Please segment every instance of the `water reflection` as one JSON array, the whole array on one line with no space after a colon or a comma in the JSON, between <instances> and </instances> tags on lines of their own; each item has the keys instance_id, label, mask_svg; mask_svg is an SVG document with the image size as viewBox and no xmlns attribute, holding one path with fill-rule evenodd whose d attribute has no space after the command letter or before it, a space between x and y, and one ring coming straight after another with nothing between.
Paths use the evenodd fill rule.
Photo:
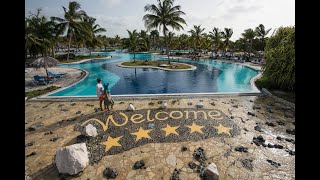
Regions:
<instances>
[{"instance_id":1,"label":"water reflection","mask_svg":"<svg viewBox=\"0 0 320 180\"><path fill-rule=\"evenodd\" d=\"M245 92L252 91L252 88L250 84L250 79L256 75L256 71L240 65L207 60L178 60L181 62L186 62L197 67L197 69L192 71L170 71L148 68L122 68L117 66L116 64L123 61L133 60L133 54L126 54L117 52L108 53L114 58L108 59L95 59L81 64L63 65L65 67L72 67L81 68L89 72L88 78L74 86L54 94L55 96L90 95L95 95L96 78L98 77L102 78L104 82L109 82L112 94L145 94L178 93L193 93L216 92ZM154 59L155 57L148 54L136 54L136 59ZM156 58L159 60L167 60L164 58Z\"/></svg>"}]
</instances>

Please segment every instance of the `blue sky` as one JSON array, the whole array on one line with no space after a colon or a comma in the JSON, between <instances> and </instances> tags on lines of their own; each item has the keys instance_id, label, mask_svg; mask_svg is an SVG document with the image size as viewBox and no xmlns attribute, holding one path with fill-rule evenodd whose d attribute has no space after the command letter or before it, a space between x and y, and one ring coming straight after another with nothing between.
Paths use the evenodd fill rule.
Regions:
<instances>
[{"instance_id":1,"label":"blue sky","mask_svg":"<svg viewBox=\"0 0 320 180\"><path fill-rule=\"evenodd\" d=\"M200 25L205 28L205 32L209 32L215 27L222 29L226 27L233 29L234 33L231 39L235 40L239 38L245 29L254 28L261 23L267 28L273 28L269 35L270 36L274 29L283 26L291 26L295 25L295 0L176 0L175 3L181 5L182 9L186 14L184 17L188 25L184 27L184 31L176 32L176 34L186 33L195 25ZM157 0L77 0L81 4L81 8L87 12L87 14L97 19L96 22L107 30L104 34L110 37L117 35L123 37L127 37L127 33L126 29L131 30L137 29L139 31L145 28L142 18L145 13L143 8L147 4L155 4ZM69 0L25 0L25 16L28 16L30 11L35 12L37 8L42 8L42 14L49 16L54 16L63 17L63 11L62 6L68 7Z\"/></svg>"}]
</instances>

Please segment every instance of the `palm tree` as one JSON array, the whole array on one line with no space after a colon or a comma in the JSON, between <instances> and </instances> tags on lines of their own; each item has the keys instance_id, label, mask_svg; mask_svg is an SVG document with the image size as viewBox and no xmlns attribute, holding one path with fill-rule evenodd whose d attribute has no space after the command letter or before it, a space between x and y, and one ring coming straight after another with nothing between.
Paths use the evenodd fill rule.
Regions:
<instances>
[{"instance_id":1,"label":"palm tree","mask_svg":"<svg viewBox=\"0 0 320 180\"><path fill-rule=\"evenodd\" d=\"M152 30L150 33L150 37L152 40L152 46L155 50L156 39L157 41L159 37L159 31L157 30Z\"/></svg>"},{"instance_id":2,"label":"palm tree","mask_svg":"<svg viewBox=\"0 0 320 180\"><path fill-rule=\"evenodd\" d=\"M145 22L145 27L149 30L159 28L159 30L162 30L165 39L165 43L168 57L169 65L170 61L168 52L168 48L167 35L169 30L168 27L170 27L174 30L178 30L183 29L182 25L180 24L186 24L185 20L181 17L180 16L186 14L182 11L181 10L181 6L179 5L174 6L174 0L157 0L158 4L157 5L153 4L148 4L144 7L145 11L147 11L151 13L152 14L148 14L144 15L143 19Z\"/></svg>"},{"instance_id":3,"label":"palm tree","mask_svg":"<svg viewBox=\"0 0 320 180\"><path fill-rule=\"evenodd\" d=\"M54 46L56 39L55 25L53 21L48 21L48 19L44 16L40 16L41 9L38 9L36 14L32 14L29 18L26 18L25 25L26 31L25 36L26 44L26 48L28 48L34 52L34 54L38 54L39 52L43 55L41 56L47 55L48 51L52 48L53 52L54 50Z\"/></svg>"},{"instance_id":4,"label":"palm tree","mask_svg":"<svg viewBox=\"0 0 320 180\"><path fill-rule=\"evenodd\" d=\"M95 46L99 46L99 47L103 46L103 44L100 37L99 39L96 35L102 32L106 32L106 29L100 27L100 25L96 24L95 23L96 19L91 17L85 16L83 19L84 22L86 23L88 32L90 33L88 37L84 36L85 40L86 39L87 46L95 48ZM90 54L91 56L91 52L90 50Z\"/></svg>"},{"instance_id":5,"label":"palm tree","mask_svg":"<svg viewBox=\"0 0 320 180\"><path fill-rule=\"evenodd\" d=\"M116 35L114 39L115 45L118 46L120 44L121 40L120 36L118 35Z\"/></svg>"},{"instance_id":6,"label":"palm tree","mask_svg":"<svg viewBox=\"0 0 320 180\"><path fill-rule=\"evenodd\" d=\"M136 30L132 31L132 32L128 30L127 31L129 35L129 37L124 44L124 48L128 48L128 51L130 51L134 53L134 63L135 61L135 54L138 49L139 51L140 45L139 35Z\"/></svg>"},{"instance_id":7,"label":"palm tree","mask_svg":"<svg viewBox=\"0 0 320 180\"><path fill-rule=\"evenodd\" d=\"M27 21L30 19L26 19L25 24L25 58L27 58L27 53L29 48L30 49L33 45L38 45L38 47L41 43L41 40L38 38L33 30L33 28L31 27L29 22Z\"/></svg>"},{"instance_id":8,"label":"palm tree","mask_svg":"<svg viewBox=\"0 0 320 180\"><path fill-rule=\"evenodd\" d=\"M231 43L230 39L233 33L233 30L230 28L224 28L224 30L222 33L221 31L222 37L224 40L223 46L224 52L224 56L225 54L232 45L232 41Z\"/></svg>"},{"instance_id":9,"label":"palm tree","mask_svg":"<svg viewBox=\"0 0 320 180\"><path fill-rule=\"evenodd\" d=\"M181 49L186 49L188 46L188 35L184 34L181 34L178 38L178 47L179 51Z\"/></svg>"},{"instance_id":10,"label":"palm tree","mask_svg":"<svg viewBox=\"0 0 320 180\"><path fill-rule=\"evenodd\" d=\"M105 51L106 51L109 44L108 37L107 39L106 35L104 35L101 37L101 41L104 47Z\"/></svg>"},{"instance_id":11,"label":"palm tree","mask_svg":"<svg viewBox=\"0 0 320 180\"><path fill-rule=\"evenodd\" d=\"M252 52L252 45L253 39L254 39L256 35L255 31L252 30L254 29L246 29L244 33L242 33L243 38L247 41L249 42L249 59L250 57L250 56Z\"/></svg>"},{"instance_id":12,"label":"palm tree","mask_svg":"<svg viewBox=\"0 0 320 180\"><path fill-rule=\"evenodd\" d=\"M81 21L83 17L87 16L85 12L86 11L80 10L81 6L78 2L72 1L74 2L69 2L69 4L68 9L63 6L62 5L64 12L64 19L57 17L53 17L52 19L59 22L58 26L57 24L57 29L59 30L59 34L61 34L67 31L67 36L69 39L68 46L68 50L67 61L69 60L69 56L71 43L72 37L73 36L78 32L78 34L85 33L85 34L89 34L85 24Z\"/></svg>"},{"instance_id":13,"label":"palm tree","mask_svg":"<svg viewBox=\"0 0 320 180\"><path fill-rule=\"evenodd\" d=\"M141 30L139 34L139 37L141 41L141 49L142 51L146 51L150 50L150 44L151 44L149 36L146 31L142 30Z\"/></svg>"},{"instance_id":14,"label":"palm tree","mask_svg":"<svg viewBox=\"0 0 320 180\"><path fill-rule=\"evenodd\" d=\"M201 49L204 49L206 53L207 53L210 48L211 48L212 44L211 40L210 35L209 35L205 33L204 33L202 38L200 40L200 45Z\"/></svg>"},{"instance_id":15,"label":"palm tree","mask_svg":"<svg viewBox=\"0 0 320 180\"><path fill-rule=\"evenodd\" d=\"M265 28L263 24L261 24L257 27L256 27L255 31L258 37L260 37L261 40L263 45L263 50L265 46L265 36L270 32L271 28L267 30L265 30Z\"/></svg>"},{"instance_id":16,"label":"palm tree","mask_svg":"<svg viewBox=\"0 0 320 180\"><path fill-rule=\"evenodd\" d=\"M193 29L187 32L191 33L191 35L194 39L194 44L195 42L194 47L196 51L199 47L200 39L203 34L202 34L205 29L204 27L203 29L200 27L201 25L198 26L194 25Z\"/></svg>"},{"instance_id":17,"label":"palm tree","mask_svg":"<svg viewBox=\"0 0 320 180\"><path fill-rule=\"evenodd\" d=\"M212 32L209 32L211 36L210 36L212 40L212 44L214 48L215 52L215 54L216 56L219 49L220 44L222 43L222 34L219 29L215 27Z\"/></svg>"}]
</instances>

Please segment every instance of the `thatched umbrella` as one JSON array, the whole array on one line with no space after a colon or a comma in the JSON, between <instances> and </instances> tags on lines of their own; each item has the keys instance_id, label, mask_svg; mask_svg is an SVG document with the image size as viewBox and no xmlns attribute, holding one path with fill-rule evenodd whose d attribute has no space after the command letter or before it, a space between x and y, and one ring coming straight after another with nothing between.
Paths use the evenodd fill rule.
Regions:
<instances>
[{"instance_id":1,"label":"thatched umbrella","mask_svg":"<svg viewBox=\"0 0 320 180\"><path fill-rule=\"evenodd\" d=\"M41 67L45 68L47 76L48 77L49 77L47 69L48 67L52 67L57 66L60 62L58 60L51 57L45 56L46 57L41 57L37 59L32 63L30 64L34 67L37 68L41 68Z\"/></svg>"}]
</instances>

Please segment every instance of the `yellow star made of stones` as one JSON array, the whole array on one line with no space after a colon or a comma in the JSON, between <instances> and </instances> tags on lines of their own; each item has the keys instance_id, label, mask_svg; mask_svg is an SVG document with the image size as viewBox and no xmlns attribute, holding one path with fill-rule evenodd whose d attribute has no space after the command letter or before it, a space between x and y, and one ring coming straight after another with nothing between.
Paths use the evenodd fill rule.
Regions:
<instances>
[{"instance_id":1,"label":"yellow star made of stones","mask_svg":"<svg viewBox=\"0 0 320 180\"><path fill-rule=\"evenodd\" d=\"M136 136L136 141L139 141L137 140L144 138L142 137L152 139L148 134L148 133L153 130L145 130L141 127L138 129L140 130L134 133L130 133Z\"/></svg>"},{"instance_id":2,"label":"yellow star made of stones","mask_svg":"<svg viewBox=\"0 0 320 180\"><path fill-rule=\"evenodd\" d=\"M218 125L220 126L214 126L214 129L215 127L218 131L218 134L225 133L229 135L231 135L230 132L230 130L233 128L230 128L226 127L221 124Z\"/></svg>"},{"instance_id":3,"label":"yellow star made of stones","mask_svg":"<svg viewBox=\"0 0 320 180\"><path fill-rule=\"evenodd\" d=\"M192 125L191 126L187 126L189 129L190 127L191 133L195 132L204 133L201 131L201 127L202 128L205 126L201 126L194 124L196 123L192 123Z\"/></svg>"},{"instance_id":4,"label":"yellow star made of stones","mask_svg":"<svg viewBox=\"0 0 320 180\"><path fill-rule=\"evenodd\" d=\"M171 134L174 134L179 135L176 131L176 129L180 126L171 127L171 126L167 124L166 128L162 128L162 130L166 132L165 136L167 136Z\"/></svg>"},{"instance_id":5,"label":"yellow star made of stones","mask_svg":"<svg viewBox=\"0 0 320 180\"><path fill-rule=\"evenodd\" d=\"M106 146L105 149L105 151L108 151L111 147L116 146L121 146L118 141L120 140L120 138L124 137L122 136L116 138L112 138L110 135L107 140L107 141L100 143Z\"/></svg>"}]
</instances>

